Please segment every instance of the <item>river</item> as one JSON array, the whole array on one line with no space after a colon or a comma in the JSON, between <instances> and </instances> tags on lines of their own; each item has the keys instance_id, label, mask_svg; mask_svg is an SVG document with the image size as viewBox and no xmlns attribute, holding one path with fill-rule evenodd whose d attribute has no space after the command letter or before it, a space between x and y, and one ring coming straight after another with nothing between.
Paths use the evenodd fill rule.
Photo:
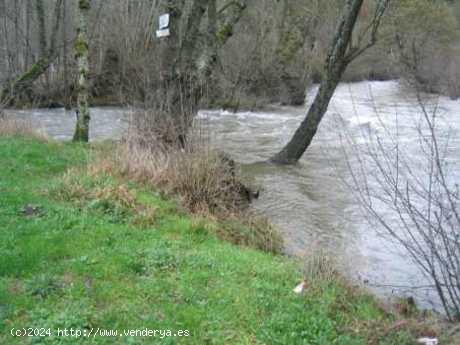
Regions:
<instances>
[{"instance_id":1,"label":"river","mask_svg":"<svg viewBox=\"0 0 460 345\"><path fill-rule=\"evenodd\" d=\"M358 148L373 136L384 138L397 132L399 139L410 154L418 155L419 139L417 127L421 117L421 111L414 96L397 81L365 82L339 85L315 139L297 166L276 166L265 162L287 142L305 115L306 107L291 107L273 106L267 111L233 113L219 110L204 110L200 112L197 120L210 136L211 144L227 152L236 160L242 163L244 173L253 179L255 184L261 188L260 198L254 202L254 208L269 217L282 233L286 244L286 252L291 255L308 256L314 250L321 248L334 257L338 264L345 273L383 298L391 298L395 296L413 296L422 308L440 309L432 289L421 286L430 285L404 251L363 215L359 204L344 183L349 175L349 164L356 164L356 157L345 156L346 148L350 137ZM436 107L439 126L449 140L449 162L452 169L451 179L459 182L460 160L460 102L441 97L427 96L430 111ZM59 109L47 110L38 110L12 111L18 117L29 118L41 125L48 134L60 140L71 139L75 118L74 113ZM94 140L109 139L120 136L126 126L123 109L111 108L93 108L90 137ZM309 103L317 91L314 87L307 96Z\"/></svg>"}]
</instances>

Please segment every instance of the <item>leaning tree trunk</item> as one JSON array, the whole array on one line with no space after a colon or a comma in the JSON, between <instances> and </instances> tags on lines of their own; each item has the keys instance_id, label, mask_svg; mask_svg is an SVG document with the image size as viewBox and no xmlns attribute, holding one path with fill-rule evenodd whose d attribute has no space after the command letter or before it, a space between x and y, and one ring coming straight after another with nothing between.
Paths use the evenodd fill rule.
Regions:
<instances>
[{"instance_id":1,"label":"leaning tree trunk","mask_svg":"<svg viewBox=\"0 0 460 345\"><path fill-rule=\"evenodd\" d=\"M88 53L89 49L88 38L88 32L87 28L90 9L90 0L78 0L78 13L79 21L77 38L75 44L75 53L77 58L78 70L78 94L77 99L78 107L76 112L77 120L73 140L75 141L88 142L89 138L89 128L90 116L88 100L89 94L88 82L89 66Z\"/></svg>"},{"instance_id":2,"label":"leaning tree trunk","mask_svg":"<svg viewBox=\"0 0 460 345\"><path fill-rule=\"evenodd\" d=\"M344 13L338 27L327 57L325 65L324 77L320 85L319 90L308 112L306 117L297 130L289 143L276 155L270 161L280 164L291 164L295 163L299 160L311 143L321 121L328 108L329 103L338 84L349 63L375 44L377 37L378 30L382 18L391 0L379 0L372 20L363 34L358 36L358 46L352 46L352 36L354 27L363 4L363 0L347 0ZM369 37L369 42L363 43L367 34Z\"/></svg>"},{"instance_id":3,"label":"leaning tree trunk","mask_svg":"<svg viewBox=\"0 0 460 345\"><path fill-rule=\"evenodd\" d=\"M345 12L340 22L326 61L325 74L313 103L309 109L306 117L299 127L290 141L277 155L272 158L273 162L281 164L291 164L297 162L307 149L316 133L319 125L327 109L334 92L346 68L350 61L347 55L347 50L349 46L353 30L364 0L348 0L346 5Z\"/></svg>"}]
</instances>

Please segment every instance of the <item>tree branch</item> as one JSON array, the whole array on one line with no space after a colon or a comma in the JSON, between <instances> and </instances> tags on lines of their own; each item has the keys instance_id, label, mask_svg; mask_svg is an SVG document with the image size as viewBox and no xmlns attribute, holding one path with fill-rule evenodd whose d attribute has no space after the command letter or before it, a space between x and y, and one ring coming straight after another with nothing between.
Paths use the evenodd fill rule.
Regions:
<instances>
[{"instance_id":1,"label":"tree branch","mask_svg":"<svg viewBox=\"0 0 460 345\"><path fill-rule=\"evenodd\" d=\"M229 2L222 7L222 8L217 11L217 14L220 15L224 12L229 8L233 6L235 6L241 9L243 11L246 6L247 5L243 2L239 1L229 1Z\"/></svg>"},{"instance_id":2,"label":"tree branch","mask_svg":"<svg viewBox=\"0 0 460 345\"><path fill-rule=\"evenodd\" d=\"M378 4L372 20L360 36L358 40L358 45L355 47L351 47L346 57L346 59L349 63L358 57L371 47L374 46L377 41L378 30L380 26L382 18L389 5L390 0L380 0ZM368 43L363 46L362 43L366 35L370 29L371 31Z\"/></svg>"}]
</instances>

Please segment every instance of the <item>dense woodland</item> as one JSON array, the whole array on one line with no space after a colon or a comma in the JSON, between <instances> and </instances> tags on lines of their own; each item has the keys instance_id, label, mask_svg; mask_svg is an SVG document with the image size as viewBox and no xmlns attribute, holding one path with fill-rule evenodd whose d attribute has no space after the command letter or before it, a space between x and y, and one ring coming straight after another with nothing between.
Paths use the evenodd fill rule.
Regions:
<instances>
[{"instance_id":1,"label":"dense woodland","mask_svg":"<svg viewBox=\"0 0 460 345\"><path fill-rule=\"evenodd\" d=\"M201 87L201 107L255 108L268 103L302 104L307 87L322 80L323 64L343 7L344 0L321 1L317 0L216 1L216 28L218 61L212 67L212 75ZM429 91L456 97L460 95L460 59L458 30L460 15L460 5L457 1L405 0L392 2L382 21L377 44L365 52L349 66L343 77L344 81L375 80L402 78ZM33 105L75 107L76 97L77 66L74 49L78 22L77 1L47 0L1 0L0 5L0 45L3 57L0 61L0 82L4 90L14 81L29 71L34 86L8 102L20 107ZM155 35L159 16L165 1L149 0L109 1L92 0L89 16L89 45L91 104L152 103L152 95L158 83L162 63L161 42ZM209 15L206 10L198 24L203 28L196 31L196 50L187 54L196 54L207 45ZM185 1L178 28L181 41L186 38L193 9L193 1ZM355 36L372 18L375 5L374 1L366 1L359 15ZM239 20L231 21L236 14ZM199 57L195 56L194 65Z\"/></svg>"}]
</instances>

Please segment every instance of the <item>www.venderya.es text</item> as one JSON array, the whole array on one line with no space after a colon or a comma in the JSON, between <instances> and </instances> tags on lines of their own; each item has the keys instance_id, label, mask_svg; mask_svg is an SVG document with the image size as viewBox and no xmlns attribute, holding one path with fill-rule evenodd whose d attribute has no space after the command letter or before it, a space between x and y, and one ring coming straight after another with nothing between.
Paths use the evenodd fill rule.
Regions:
<instances>
[{"instance_id":1,"label":"www.venderya.es text","mask_svg":"<svg viewBox=\"0 0 460 345\"><path fill-rule=\"evenodd\" d=\"M145 328L141 329L124 329L120 330L116 329L92 328L86 329L64 328L50 329L52 328L32 328L12 328L10 334L14 337L71 337L75 338L88 337L153 337L161 338L172 337L189 337L191 334L189 330L149 329Z\"/></svg>"}]
</instances>

